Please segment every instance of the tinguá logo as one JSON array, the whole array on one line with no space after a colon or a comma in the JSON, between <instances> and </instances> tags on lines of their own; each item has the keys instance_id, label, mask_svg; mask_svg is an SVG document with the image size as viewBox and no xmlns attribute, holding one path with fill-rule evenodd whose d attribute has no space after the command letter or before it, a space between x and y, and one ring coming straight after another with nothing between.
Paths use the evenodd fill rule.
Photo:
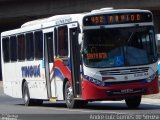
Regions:
<instances>
[{"instance_id":1,"label":"tingu\u00e1 logo","mask_svg":"<svg viewBox=\"0 0 160 120\"><path fill-rule=\"evenodd\" d=\"M21 69L22 73L22 77L41 77L40 72L40 63L39 65L29 66L23 66Z\"/></svg>"}]
</instances>

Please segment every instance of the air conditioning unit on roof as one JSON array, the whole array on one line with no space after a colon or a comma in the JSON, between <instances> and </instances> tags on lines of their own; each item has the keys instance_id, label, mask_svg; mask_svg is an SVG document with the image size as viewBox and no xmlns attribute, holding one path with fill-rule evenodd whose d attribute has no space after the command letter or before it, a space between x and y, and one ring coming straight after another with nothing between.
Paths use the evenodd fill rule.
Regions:
<instances>
[{"instance_id":1,"label":"air conditioning unit on roof","mask_svg":"<svg viewBox=\"0 0 160 120\"><path fill-rule=\"evenodd\" d=\"M107 8L103 8L90 11L93 12L98 12L102 11L113 10L115 8L111 7L105 7Z\"/></svg>"}]
</instances>

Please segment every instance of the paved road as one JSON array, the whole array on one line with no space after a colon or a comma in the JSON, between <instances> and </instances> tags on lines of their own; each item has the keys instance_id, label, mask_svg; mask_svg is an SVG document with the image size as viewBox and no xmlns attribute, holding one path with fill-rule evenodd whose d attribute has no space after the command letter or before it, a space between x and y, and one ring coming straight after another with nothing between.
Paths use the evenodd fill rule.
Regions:
<instances>
[{"instance_id":1,"label":"paved road","mask_svg":"<svg viewBox=\"0 0 160 120\"><path fill-rule=\"evenodd\" d=\"M135 110L131 110L127 108L124 101L116 101L94 102L90 103L86 106L84 108L76 109L67 109L65 103L61 102L57 103L44 102L43 106L38 106L26 107L23 105L23 101L20 99L11 98L11 97L4 95L2 90L2 86L0 83L0 119L5 120L9 120L8 118L25 120L30 119L39 120L43 119L41 120L47 119L45 120L51 119L53 120L53 118L56 120L85 120L98 119L98 118L102 120L104 119L108 119L108 117L112 117L116 119L122 119L121 116L124 119L132 119L138 116L135 115L141 115L137 117L149 119L146 117L151 117L149 116L145 116L143 115L156 114L155 116L150 116L152 117L156 117L160 119L160 115L158 116L157 116L160 110L160 99L158 99L159 95L153 95L157 97L152 97L150 98L146 97L142 99L142 104L141 104L139 109Z\"/></svg>"}]
</instances>

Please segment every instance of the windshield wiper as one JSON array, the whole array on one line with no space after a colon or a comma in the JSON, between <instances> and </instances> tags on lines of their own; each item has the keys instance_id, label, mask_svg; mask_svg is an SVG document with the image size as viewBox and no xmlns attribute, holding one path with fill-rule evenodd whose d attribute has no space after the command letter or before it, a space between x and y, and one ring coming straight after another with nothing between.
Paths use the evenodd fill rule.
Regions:
<instances>
[{"instance_id":1,"label":"windshield wiper","mask_svg":"<svg viewBox=\"0 0 160 120\"><path fill-rule=\"evenodd\" d=\"M139 24L135 24L134 28L129 38L126 43L128 44L132 39L134 34L135 34L136 31L139 26Z\"/></svg>"},{"instance_id":2,"label":"windshield wiper","mask_svg":"<svg viewBox=\"0 0 160 120\"><path fill-rule=\"evenodd\" d=\"M131 34L128 39L124 44L124 52L125 56L124 57L127 64L127 54L128 44L132 39L136 31L139 26L139 24L135 24L134 28ZM126 47L125 48L125 46L126 46Z\"/></svg>"}]
</instances>

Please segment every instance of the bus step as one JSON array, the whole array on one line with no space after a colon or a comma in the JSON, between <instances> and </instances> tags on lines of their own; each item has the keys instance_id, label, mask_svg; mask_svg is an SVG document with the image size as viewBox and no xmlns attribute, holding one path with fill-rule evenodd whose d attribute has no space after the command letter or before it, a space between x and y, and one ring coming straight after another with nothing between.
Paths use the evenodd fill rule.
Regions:
<instances>
[{"instance_id":1,"label":"bus step","mask_svg":"<svg viewBox=\"0 0 160 120\"><path fill-rule=\"evenodd\" d=\"M58 97L52 97L54 98L50 98L49 101L52 102L56 102L57 98Z\"/></svg>"}]
</instances>

